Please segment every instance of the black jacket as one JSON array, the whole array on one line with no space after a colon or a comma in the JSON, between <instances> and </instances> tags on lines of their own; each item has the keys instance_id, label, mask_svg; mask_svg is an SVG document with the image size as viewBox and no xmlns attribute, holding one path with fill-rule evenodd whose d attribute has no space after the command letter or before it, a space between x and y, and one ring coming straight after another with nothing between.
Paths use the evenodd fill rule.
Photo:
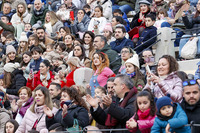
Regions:
<instances>
[{"instance_id":1,"label":"black jacket","mask_svg":"<svg viewBox=\"0 0 200 133\"><path fill-rule=\"evenodd\" d=\"M9 94L18 96L18 92L21 87L26 86L26 80L24 76L23 75L23 71L18 69L16 69L12 72L11 77L11 85L8 87L7 88L6 93Z\"/></svg>"},{"instance_id":2,"label":"black jacket","mask_svg":"<svg viewBox=\"0 0 200 133\"><path fill-rule=\"evenodd\" d=\"M50 118L47 115L46 118L46 125L47 129L52 125L56 123L60 123L64 128L68 128L73 126L74 122L74 118L76 118L78 120L79 126L84 127L88 125L89 124L89 120L88 111L83 107L81 107L77 105L74 105L68 109L68 111L67 115L63 118L62 113L62 109L59 109L57 113L56 113L54 117Z\"/></svg>"},{"instance_id":3,"label":"black jacket","mask_svg":"<svg viewBox=\"0 0 200 133\"><path fill-rule=\"evenodd\" d=\"M186 114L188 118L188 123L191 123L189 122L194 121L195 124L200 124L200 120L199 116L200 110L200 100L194 105L190 105L186 102L184 98L183 99L183 100L180 105L181 105L181 106L186 113ZM200 127L194 127L194 131L191 133L200 133Z\"/></svg>"}]
</instances>

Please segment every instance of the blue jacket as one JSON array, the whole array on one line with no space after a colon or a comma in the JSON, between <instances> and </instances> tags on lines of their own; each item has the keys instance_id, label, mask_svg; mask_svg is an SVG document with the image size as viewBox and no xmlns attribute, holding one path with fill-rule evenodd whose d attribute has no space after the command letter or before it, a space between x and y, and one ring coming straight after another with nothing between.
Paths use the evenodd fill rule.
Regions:
<instances>
[{"instance_id":1,"label":"blue jacket","mask_svg":"<svg viewBox=\"0 0 200 133\"><path fill-rule=\"evenodd\" d=\"M124 38L120 40L118 39L114 41L113 40L110 44L111 48L117 52L118 53L120 53L122 48L126 46L128 46L132 48L133 48L133 44L132 40L128 39L127 40L124 36Z\"/></svg>"},{"instance_id":2,"label":"blue jacket","mask_svg":"<svg viewBox=\"0 0 200 133\"><path fill-rule=\"evenodd\" d=\"M33 71L39 71L40 63L44 60L40 57L38 60L34 60L30 65L30 69L33 69Z\"/></svg>"},{"instance_id":3,"label":"blue jacket","mask_svg":"<svg viewBox=\"0 0 200 133\"><path fill-rule=\"evenodd\" d=\"M137 45L140 45L143 44L145 41L146 43L142 46L136 49L137 53L139 53L155 42L157 38L156 37L150 40L149 39L155 36L155 35L157 35L157 28L154 26L147 27L144 30L141 35L138 42ZM147 40L149 40L148 42L146 42Z\"/></svg>"},{"instance_id":4,"label":"blue jacket","mask_svg":"<svg viewBox=\"0 0 200 133\"><path fill-rule=\"evenodd\" d=\"M130 31L130 22L128 21L126 13L124 13L122 17L126 22L127 24L125 27L127 32Z\"/></svg>"},{"instance_id":5,"label":"blue jacket","mask_svg":"<svg viewBox=\"0 0 200 133\"><path fill-rule=\"evenodd\" d=\"M151 129L151 133L165 133L165 129L168 123L170 124L170 132L173 133L173 132L180 133L191 133L191 131L190 127L186 126L188 127L184 126L184 125L188 124L188 119L186 114L179 104L175 103L177 106L176 112L175 113L172 119L170 119L167 121L163 121L161 120L157 117L156 117L153 125Z\"/></svg>"},{"instance_id":6,"label":"blue jacket","mask_svg":"<svg viewBox=\"0 0 200 133\"><path fill-rule=\"evenodd\" d=\"M34 1L36 0L25 0L28 6L28 4L34 4ZM42 0L42 3L46 4L46 0Z\"/></svg>"}]
</instances>

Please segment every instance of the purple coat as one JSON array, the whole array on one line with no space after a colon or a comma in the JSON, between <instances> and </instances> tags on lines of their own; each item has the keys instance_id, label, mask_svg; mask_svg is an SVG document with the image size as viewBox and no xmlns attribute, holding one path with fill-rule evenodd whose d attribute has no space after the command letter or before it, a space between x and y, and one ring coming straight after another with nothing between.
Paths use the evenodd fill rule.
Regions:
<instances>
[{"instance_id":1,"label":"purple coat","mask_svg":"<svg viewBox=\"0 0 200 133\"><path fill-rule=\"evenodd\" d=\"M151 89L151 90L155 96L155 97L159 98L168 95L166 94L170 94L170 98L175 102L176 102L180 103L182 100L182 81L178 76L176 73L177 72L173 72L171 73L163 80L158 84L157 83L151 87L147 82L146 86L142 89L144 90L145 89Z\"/></svg>"},{"instance_id":2,"label":"purple coat","mask_svg":"<svg viewBox=\"0 0 200 133\"><path fill-rule=\"evenodd\" d=\"M19 113L23 118L27 110L31 105L34 99L32 97L30 98L29 98L27 102L20 108Z\"/></svg>"}]
</instances>

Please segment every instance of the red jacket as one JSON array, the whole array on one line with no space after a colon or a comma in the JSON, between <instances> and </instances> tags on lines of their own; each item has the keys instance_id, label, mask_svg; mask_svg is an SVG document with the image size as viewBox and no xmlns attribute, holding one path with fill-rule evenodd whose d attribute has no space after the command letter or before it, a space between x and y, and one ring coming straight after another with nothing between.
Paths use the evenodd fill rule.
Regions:
<instances>
[{"instance_id":1,"label":"red jacket","mask_svg":"<svg viewBox=\"0 0 200 133\"><path fill-rule=\"evenodd\" d=\"M66 80L66 85L67 87L71 87L72 85L76 85L75 84L73 77L74 77L74 72L76 69L72 71L67 75Z\"/></svg>"},{"instance_id":2,"label":"red jacket","mask_svg":"<svg viewBox=\"0 0 200 133\"><path fill-rule=\"evenodd\" d=\"M28 77L28 80L26 86L30 88L31 88L32 91L39 85L45 86L41 83L43 82L40 80L40 71L38 71L34 76L34 77L31 81ZM50 84L54 78L54 76L51 71L49 71L50 75L50 79L48 81L48 86L47 84L46 88L49 88Z\"/></svg>"}]
</instances>

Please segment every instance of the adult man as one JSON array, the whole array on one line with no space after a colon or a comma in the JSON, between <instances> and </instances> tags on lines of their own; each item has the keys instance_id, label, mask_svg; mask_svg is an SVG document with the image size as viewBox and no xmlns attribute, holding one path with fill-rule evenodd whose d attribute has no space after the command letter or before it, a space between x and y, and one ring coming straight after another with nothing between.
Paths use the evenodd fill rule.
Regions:
<instances>
[{"instance_id":1,"label":"adult man","mask_svg":"<svg viewBox=\"0 0 200 133\"><path fill-rule=\"evenodd\" d=\"M39 19L42 23L43 25L46 13L48 10L49 9L45 8L44 7L41 0L35 0L34 3L34 8L32 14L31 23L30 21L31 25L35 25L33 24L37 23L37 22Z\"/></svg>"},{"instance_id":2,"label":"adult man","mask_svg":"<svg viewBox=\"0 0 200 133\"><path fill-rule=\"evenodd\" d=\"M133 43L130 39L126 39L126 29L122 26L116 26L115 35L116 40L110 43L112 49L116 51L118 53L120 53L122 48L126 46L133 48Z\"/></svg>"},{"instance_id":3,"label":"adult man","mask_svg":"<svg viewBox=\"0 0 200 133\"><path fill-rule=\"evenodd\" d=\"M52 99L55 99L60 100L61 94L60 96L61 90L61 85L57 83L53 82L52 82L49 87L49 92L51 96Z\"/></svg>"},{"instance_id":4,"label":"adult man","mask_svg":"<svg viewBox=\"0 0 200 133\"><path fill-rule=\"evenodd\" d=\"M108 79L107 82L106 86L104 87L107 89L107 93L111 95L112 96L114 96L114 83L115 77L112 77Z\"/></svg>"},{"instance_id":5,"label":"adult man","mask_svg":"<svg viewBox=\"0 0 200 133\"><path fill-rule=\"evenodd\" d=\"M109 128L125 128L126 122L126 121L130 119L130 118L134 113L134 105L133 103L136 99L137 88L136 90L134 86L133 88L133 83L130 77L126 75L120 74L121 75L117 75L114 81L114 88L116 95L117 96L112 98L108 95L104 96L102 99L103 104L107 106L107 109L103 110L98 104L98 102L99 102L97 98L94 99L90 96L88 94L86 98L88 102L92 107L91 108L91 113L96 122L100 123L99 124L107 126ZM120 133L124 133L123 132L123 131L119 131ZM129 132L128 131L124 131L125 132Z\"/></svg>"},{"instance_id":6,"label":"adult man","mask_svg":"<svg viewBox=\"0 0 200 133\"><path fill-rule=\"evenodd\" d=\"M13 14L13 12L11 12L11 4L9 3L4 3L3 7L3 11L0 12L0 18L3 16L5 16L9 17L10 20Z\"/></svg>"},{"instance_id":7,"label":"adult man","mask_svg":"<svg viewBox=\"0 0 200 133\"><path fill-rule=\"evenodd\" d=\"M196 80L187 80L183 82L183 101L181 102L181 106L186 113L188 118L188 122L189 124L192 120L195 124L200 124L199 114L200 110L200 90L199 85ZM192 133L200 133L200 127L194 127L194 129Z\"/></svg>"},{"instance_id":8,"label":"adult man","mask_svg":"<svg viewBox=\"0 0 200 133\"><path fill-rule=\"evenodd\" d=\"M51 44L55 42L54 41L45 35L45 29L42 27L38 27L36 30L37 38L38 36L39 44L43 47L41 48L46 49L47 44Z\"/></svg>"},{"instance_id":9,"label":"adult man","mask_svg":"<svg viewBox=\"0 0 200 133\"><path fill-rule=\"evenodd\" d=\"M97 52L102 52L108 55L108 56L110 63L110 68L116 73L118 73L118 71L121 65L120 60L116 51L112 50L110 46L107 43L107 42L106 38L102 35L97 35L94 40L93 44Z\"/></svg>"},{"instance_id":10,"label":"adult man","mask_svg":"<svg viewBox=\"0 0 200 133\"><path fill-rule=\"evenodd\" d=\"M4 31L9 31L13 33L15 32L13 31L15 31L13 26L10 22L8 16L3 15L2 17L1 15L0 26L0 34Z\"/></svg>"}]
</instances>

